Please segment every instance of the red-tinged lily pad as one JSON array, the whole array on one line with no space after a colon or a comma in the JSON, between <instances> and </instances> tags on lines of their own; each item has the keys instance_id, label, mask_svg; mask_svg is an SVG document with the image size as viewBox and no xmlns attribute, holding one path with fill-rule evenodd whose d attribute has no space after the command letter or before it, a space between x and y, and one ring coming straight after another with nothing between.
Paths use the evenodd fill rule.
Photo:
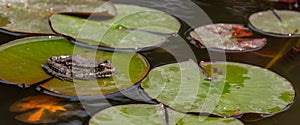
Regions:
<instances>
[{"instance_id":1,"label":"red-tinged lily pad","mask_svg":"<svg viewBox=\"0 0 300 125\"><path fill-rule=\"evenodd\" d=\"M166 39L173 35L171 34L176 34L180 28L180 24L175 18L171 16L166 13L156 10L144 7L134 5L116 4L115 5L118 14L113 18L108 20L102 21L95 21L90 19L86 19L73 16L58 14L53 14L50 18L51 25L55 32L65 35L70 36L83 43L89 45L98 46L98 45L106 47L113 48L132 49L141 48L158 45L168 40Z\"/></svg>"},{"instance_id":2,"label":"red-tinged lily pad","mask_svg":"<svg viewBox=\"0 0 300 125\"><path fill-rule=\"evenodd\" d=\"M69 41L63 37L54 37L42 36L40 37L32 37L16 40L0 46L0 57L1 64L0 79L15 84L24 84L29 86L49 78L54 77L44 72L42 68L42 64L47 61L50 57L60 55L74 55L72 54L80 55L88 59L95 60L101 62L105 60L110 60L117 70L117 74L110 78L106 78L95 80L78 80L71 82L60 80L55 77L41 85L41 87L56 93L71 96L89 96L102 95L118 91L133 85L145 77L149 69L149 65L145 58L139 54L135 53L123 53L99 51L98 50L75 46Z\"/></svg>"},{"instance_id":3,"label":"red-tinged lily pad","mask_svg":"<svg viewBox=\"0 0 300 125\"><path fill-rule=\"evenodd\" d=\"M0 28L2 28L11 31L19 32L34 33L53 34L48 22L48 17L54 13L62 13L77 14L83 16L87 16L93 13L93 15L98 15L103 18L110 16L115 16L115 10L113 4L110 2L100 0L63 0L65 1L57 0L2 0L0 3Z\"/></svg>"},{"instance_id":4,"label":"red-tinged lily pad","mask_svg":"<svg viewBox=\"0 0 300 125\"><path fill-rule=\"evenodd\" d=\"M190 36L195 40L206 47L206 48L216 50L224 50L227 52L239 52L252 51L260 49L265 46L266 42L266 38L250 38L253 34L246 28L241 25L237 24L209 24L211 25L207 25L196 28L194 31L190 32Z\"/></svg>"},{"instance_id":5,"label":"red-tinged lily pad","mask_svg":"<svg viewBox=\"0 0 300 125\"><path fill-rule=\"evenodd\" d=\"M256 31L266 35L274 36L279 37L300 37L300 13L296 11L284 10L272 10L267 10L269 11L264 11L255 13L250 16L249 18L250 28L251 28Z\"/></svg>"},{"instance_id":6,"label":"red-tinged lily pad","mask_svg":"<svg viewBox=\"0 0 300 125\"><path fill-rule=\"evenodd\" d=\"M15 118L20 121L28 123L40 124L43 123L51 123L66 119L75 115L83 110L83 108L77 103L69 103L63 102L62 98L55 97L47 95L39 95L35 96L30 96L22 99L16 102L10 107L10 111L13 112L22 112L22 114L16 116Z\"/></svg>"},{"instance_id":7,"label":"red-tinged lily pad","mask_svg":"<svg viewBox=\"0 0 300 125\"><path fill-rule=\"evenodd\" d=\"M204 75L199 69L199 66L194 61L190 60L185 62L170 64L155 68L151 70L148 76L142 82L142 87L149 96L175 109L185 112L192 112L209 113L221 116L234 116L249 113L274 114L282 111L295 100L295 91L291 83L284 78L266 69L250 65L230 62L206 63L201 63L203 69L207 72L208 76ZM209 75L211 81L207 80Z\"/></svg>"},{"instance_id":8,"label":"red-tinged lily pad","mask_svg":"<svg viewBox=\"0 0 300 125\"><path fill-rule=\"evenodd\" d=\"M243 125L243 123L236 119L232 118L216 118L186 114L180 113L172 110L168 108L165 108L161 105L134 104L129 105L115 106L114 106L99 112L91 118L89 125L107 125L105 124L114 125L124 124L129 125L142 125L140 124L147 125L229 125L227 124L234 125Z\"/></svg>"}]
</instances>

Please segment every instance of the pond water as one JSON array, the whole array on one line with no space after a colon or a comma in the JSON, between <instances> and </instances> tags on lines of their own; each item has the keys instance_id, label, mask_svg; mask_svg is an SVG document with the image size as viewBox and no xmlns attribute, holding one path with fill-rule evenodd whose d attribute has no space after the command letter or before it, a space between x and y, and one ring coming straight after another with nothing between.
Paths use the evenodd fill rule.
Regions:
<instances>
[{"instance_id":1,"label":"pond water","mask_svg":"<svg viewBox=\"0 0 300 125\"><path fill-rule=\"evenodd\" d=\"M148 7L158 9L171 14L177 17L183 25L179 33L180 37L171 38L170 41L157 48L148 51L142 52L150 62L152 68L165 64L173 62L186 60L190 58L195 58L199 61L218 61L216 60L238 62L260 66L275 72L289 80L294 86L297 93L300 87L300 46L296 47L300 42L300 38L278 38L255 33L254 35L258 37L263 37L267 38L267 45L262 49L258 51L243 53L227 53L210 51L205 49L200 49L195 47L187 36L187 34L191 29L205 24L216 23L235 23L247 25L248 23L248 16L255 12L265 10L272 8L281 9L289 9L289 5L282 3L274 3L262 0L204 0L184 0L151 0L146 1L136 0L111 0L114 2L119 3L134 4ZM0 97L1 101L0 116L3 123L10 124L25 124L14 119L14 116L18 113L11 113L8 109L13 103L25 97L41 94L34 87L30 88L21 88L5 84L0 84ZM144 92L136 85L127 90L123 94L118 93L107 96L109 103L108 103L101 97L93 99L89 108L85 109L90 113L93 113L109 106L110 104L115 105L133 103L155 103L154 101L143 98L143 95L139 95ZM294 104L287 110L276 115L258 120L260 117L256 115L246 115L242 118L249 122L243 122L247 125L280 125L284 124L291 125L298 125L300 112L299 110L300 106L299 96L297 96ZM86 112L82 112L77 115L67 120L56 123L55 124L66 125L73 124L77 125L86 124L89 118L88 114ZM7 34L4 30L0 35L2 44L11 40L18 38L12 34ZM73 100L66 100L71 102Z\"/></svg>"}]
</instances>

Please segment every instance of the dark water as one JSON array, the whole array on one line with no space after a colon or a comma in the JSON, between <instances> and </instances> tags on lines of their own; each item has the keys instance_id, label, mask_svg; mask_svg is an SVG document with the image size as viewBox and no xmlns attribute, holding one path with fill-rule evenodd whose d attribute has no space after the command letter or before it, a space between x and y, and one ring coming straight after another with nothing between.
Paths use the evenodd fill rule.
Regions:
<instances>
[{"instance_id":1,"label":"dark water","mask_svg":"<svg viewBox=\"0 0 300 125\"><path fill-rule=\"evenodd\" d=\"M261 50L253 52L241 53L228 53L225 55L221 52L215 52L197 48L192 44L187 36L188 31L198 26L211 23L237 23L247 25L248 23L247 19L249 15L255 12L265 10L272 8L281 9L288 9L290 5L282 3L274 3L263 0L192 0L150 0L146 1L136 0L113 0L113 2L117 2L131 4L135 4L158 9L173 15L182 21L183 25L178 36L170 39L170 42L150 51L141 52L143 53L151 64L152 68L161 65L178 61L183 61L191 58L198 61L203 60L205 61L216 60L239 62L260 66L275 72L289 80L294 86L298 93L300 86L300 49L295 46L300 42L300 38L280 38L265 36L255 32L256 37L266 37L269 43ZM88 103L86 111L92 114L96 112L112 105L135 103L156 103L156 102L146 97L137 84L129 89L120 93L106 96L106 99L102 97L97 97L84 101ZM11 104L25 97L33 95L38 95L41 93L35 89L37 88L20 88L12 85L0 84L0 98L1 102L0 115L3 124L25 124L14 119L14 116L18 113L12 113L8 110ZM261 119L256 114L245 115L242 119L246 125L299 125L300 119L299 120L300 113L299 109L300 105L299 97L297 95L295 102L290 108L285 111L269 117ZM89 118L88 113L82 112L77 115L67 120L51 124L67 125L71 124L77 125L86 124ZM1 44L17 38L19 37L0 32ZM77 101L68 100L73 103Z\"/></svg>"}]
</instances>

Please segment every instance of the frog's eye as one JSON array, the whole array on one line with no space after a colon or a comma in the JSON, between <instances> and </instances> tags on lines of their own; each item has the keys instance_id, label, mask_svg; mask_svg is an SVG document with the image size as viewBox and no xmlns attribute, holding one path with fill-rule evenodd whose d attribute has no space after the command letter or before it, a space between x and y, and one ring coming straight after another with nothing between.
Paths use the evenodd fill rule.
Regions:
<instances>
[{"instance_id":1,"label":"frog's eye","mask_svg":"<svg viewBox=\"0 0 300 125\"><path fill-rule=\"evenodd\" d=\"M106 64L104 63L102 63L101 62L100 67L106 67Z\"/></svg>"},{"instance_id":2,"label":"frog's eye","mask_svg":"<svg viewBox=\"0 0 300 125\"><path fill-rule=\"evenodd\" d=\"M55 56L54 56L49 59L51 60L55 60L59 59Z\"/></svg>"}]
</instances>

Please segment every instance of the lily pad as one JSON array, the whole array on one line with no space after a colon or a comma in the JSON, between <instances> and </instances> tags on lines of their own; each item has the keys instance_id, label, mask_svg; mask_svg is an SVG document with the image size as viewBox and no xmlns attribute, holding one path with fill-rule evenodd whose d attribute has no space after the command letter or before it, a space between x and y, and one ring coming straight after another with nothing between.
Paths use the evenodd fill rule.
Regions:
<instances>
[{"instance_id":1,"label":"lily pad","mask_svg":"<svg viewBox=\"0 0 300 125\"><path fill-rule=\"evenodd\" d=\"M102 46L114 48L141 48L150 46L154 46L161 43L173 34L177 33L180 28L180 23L173 17L163 12L149 8L141 7L133 5L115 4L117 12L117 16L112 19L107 20L103 21L96 21L67 15L57 14L52 15L50 19L52 27L55 31L55 32L70 36L85 44L97 46L99 45Z\"/></svg>"},{"instance_id":2,"label":"lily pad","mask_svg":"<svg viewBox=\"0 0 300 125\"><path fill-rule=\"evenodd\" d=\"M147 78L142 81L142 87L149 96L175 109L185 112L192 112L209 113L221 116L229 116L240 115L246 113L252 113L273 114L281 111L294 101L295 93L292 84L282 77L272 72L262 68L250 65L230 62L208 63L203 63L201 64L203 68L211 78L211 81L207 80L208 77L198 70L194 69L199 69L198 65L194 62L190 60L185 62L165 65L151 70Z\"/></svg>"},{"instance_id":3,"label":"lily pad","mask_svg":"<svg viewBox=\"0 0 300 125\"><path fill-rule=\"evenodd\" d=\"M268 35L279 37L299 37L300 35L300 13L296 11L284 10L274 10L275 14L270 10L266 11L264 11L255 13L253 14L249 17L250 27L254 30L261 33ZM276 14L280 17L282 21L279 20L276 16Z\"/></svg>"},{"instance_id":4,"label":"lily pad","mask_svg":"<svg viewBox=\"0 0 300 125\"><path fill-rule=\"evenodd\" d=\"M83 81L78 80L74 81L76 85L78 85L79 90L77 91L74 85L74 83L61 80L54 78L41 85L46 89L56 93L71 96L82 95L100 95L114 92L128 87L140 81L147 73L149 69L149 64L143 56L135 53L115 53L95 50L81 47L77 47L63 37L49 37L44 36L40 37L31 37L14 41L1 45L0 48L1 64L0 79L6 81L17 84L22 84L31 85L52 77L44 72L41 66L49 57L57 55L67 55L78 54L86 58L101 62L105 60L111 60L113 65L117 68L117 75L111 78L106 78L97 80ZM76 93L81 89L85 91L79 91L82 93ZM96 89L100 87L102 89Z\"/></svg>"},{"instance_id":5,"label":"lily pad","mask_svg":"<svg viewBox=\"0 0 300 125\"><path fill-rule=\"evenodd\" d=\"M24 98L16 102L10 107L10 111L15 112L22 112L22 114L16 116L15 118L20 121L28 123L40 124L43 123L51 123L66 119L71 117L75 115L83 110L79 103L65 103L62 98L59 98L47 95L39 95L35 96L31 96L26 98Z\"/></svg>"},{"instance_id":6,"label":"lily pad","mask_svg":"<svg viewBox=\"0 0 300 125\"><path fill-rule=\"evenodd\" d=\"M65 13L79 12L82 14L97 13L103 16L114 15L115 13L114 7L111 2L95 0L63 0L65 1L57 0L20 0L22 1L16 0L2 0L0 3L0 21L1 19L0 28L4 29L17 32L38 33L49 34L53 34L48 22L48 18L51 14L64 12ZM7 21L2 22L3 19Z\"/></svg>"},{"instance_id":7,"label":"lily pad","mask_svg":"<svg viewBox=\"0 0 300 125\"><path fill-rule=\"evenodd\" d=\"M246 28L239 24L227 24L220 23L216 24L211 24L202 26L195 29L194 31L190 32L190 36L199 43L203 45L207 48L211 50L217 50L221 51L225 50L227 52L243 52L254 51L260 49L265 46L266 42L266 38L250 38L253 34Z\"/></svg>"},{"instance_id":8,"label":"lily pad","mask_svg":"<svg viewBox=\"0 0 300 125\"><path fill-rule=\"evenodd\" d=\"M90 121L90 125L110 124L114 125L118 124L135 125L142 125L140 124L147 125L200 125L198 124L205 125L244 125L239 120L232 118L214 118L202 116L197 116L176 112L168 108L165 109L160 105L134 104L131 105L129 105L117 106L106 109L93 116ZM167 113L168 117L164 115ZM165 119L168 118L168 120Z\"/></svg>"}]
</instances>

